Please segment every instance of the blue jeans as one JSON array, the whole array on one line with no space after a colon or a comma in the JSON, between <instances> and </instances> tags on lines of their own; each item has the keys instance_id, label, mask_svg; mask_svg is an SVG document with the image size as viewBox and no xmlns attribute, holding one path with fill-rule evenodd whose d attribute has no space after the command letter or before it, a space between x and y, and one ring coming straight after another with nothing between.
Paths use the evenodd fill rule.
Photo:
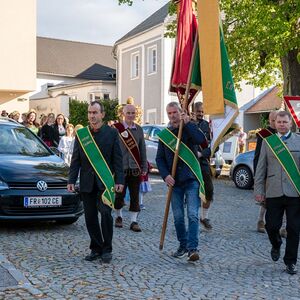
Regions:
<instances>
[{"instance_id":1,"label":"blue jeans","mask_svg":"<svg viewBox=\"0 0 300 300\"><path fill-rule=\"evenodd\" d=\"M180 242L180 247L189 250L196 250L198 246L199 222L199 210L200 206L199 189L199 185L198 181L194 180L190 180L180 186L174 186L173 189L171 200L172 209L174 218L174 222L178 241ZM186 230L185 221L185 214L184 212L185 202L187 207L188 226L188 230Z\"/></svg>"}]
</instances>

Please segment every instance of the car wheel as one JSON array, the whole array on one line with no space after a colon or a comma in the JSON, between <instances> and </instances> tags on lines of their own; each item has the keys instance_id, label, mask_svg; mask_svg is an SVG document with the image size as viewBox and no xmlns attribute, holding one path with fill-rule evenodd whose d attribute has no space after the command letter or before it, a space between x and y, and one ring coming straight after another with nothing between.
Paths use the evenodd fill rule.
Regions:
<instances>
[{"instance_id":1,"label":"car wheel","mask_svg":"<svg viewBox=\"0 0 300 300\"><path fill-rule=\"evenodd\" d=\"M56 220L56 223L60 225L70 225L74 223L78 220L78 217L75 217L71 218L64 219L58 220Z\"/></svg>"},{"instance_id":2,"label":"car wheel","mask_svg":"<svg viewBox=\"0 0 300 300\"><path fill-rule=\"evenodd\" d=\"M236 186L241 189L251 189L251 188L253 185L253 176L251 170L246 166L241 166L237 168L236 168L235 172L234 170L233 180Z\"/></svg>"}]
</instances>

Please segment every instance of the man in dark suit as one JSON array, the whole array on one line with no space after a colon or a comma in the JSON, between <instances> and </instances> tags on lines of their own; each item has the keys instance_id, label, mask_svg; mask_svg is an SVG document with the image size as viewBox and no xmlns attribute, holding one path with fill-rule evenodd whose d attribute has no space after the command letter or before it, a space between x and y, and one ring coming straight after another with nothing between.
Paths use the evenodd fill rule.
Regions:
<instances>
[{"instance_id":1,"label":"man in dark suit","mask_svg":"<svg viewBox=\"0 0 300 300\"><path fill-rule=\"evenodd\" d=\"M102 202L101 197L105 189L103 182L96 173L85 152L80 144L76 135L69 175L68 189L71 193L75 191L75 184L80 170L80 192L84 207L86 224L89 235L91 239L90 245L91 253L85 257L85 260L92 261L101 258L104 263L109 263L112 258L113 219L111 215L111 208ZM103 124L103 118L105 114L103 106L100 102L94 101L88 107L88 112L89 128L95 142L108 166L115 178L115 192L120 194L123 190L124 178L122 163L122 153L120 147L118 133L115 129ZM98 217L98 208L101 215L101 226L100 228Z\"/></svg>"},{"instance_id":2,"label":"man in dark suit","mask_svg":"<svg viewBox=\"0 0 300 300\"><path fill-rule=\"evenodd\" d=\"M259 217L257 223L257 231L261 233L265 233L265 214L266 210L265 205L266 204L262 203L260 205ZM258 163L262 142L263 141L262 137L258 134L257 135L257 142L255 150L253 165L254 169L254 176L256 172L257 163ZM276 131L275 125L276 111L271 111L269 114L268 118L269 124L267 128L270 132L275 133Z\"/></svg>"},{"instance_id":3,"label":"man in dark suit","mask_svg":"<svg viewBox=\"0 0 300 300\"><path fill-rule=\"evenodd\" d=\"M203 179L205 188L206 203L202 202L202 206L201 213L200 222L207 230L211 230L212 226L209 218L208 217L209 210L211 203L213 200L213 196L214 188L212 180L212 176L210 166L210 162L211 150L210 146L204 148L199 146L197 153L200 164ZM211 130L208 121L204 120L204 116L203 103L201 102L196 102L194 105L194 119L197 126L201 130L205 136L207 141L209 145L211 141Z\"/></svg>"}]
</instances>

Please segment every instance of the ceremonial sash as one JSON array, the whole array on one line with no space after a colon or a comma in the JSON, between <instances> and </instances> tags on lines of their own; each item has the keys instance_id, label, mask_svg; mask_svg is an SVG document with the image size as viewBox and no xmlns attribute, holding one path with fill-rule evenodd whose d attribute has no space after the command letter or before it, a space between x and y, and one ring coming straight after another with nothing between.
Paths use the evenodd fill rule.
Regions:
<instances>
[{"instance_id":1,"label":"ceremonial sash","mask_svg":"<svg viewBox=\"0 0 300 300\"><path fill-rule=\"evenodd\" d=\"M262 129L258 134L264 139L278 161L283 168L285 172L294 186L300 196L300 172L294 159L290 151L277 134L274 134L266 129Z\"/></svg>"},{"instance_id":2,"label":"ceremonial sash","mask_svg":"<svg viewBox=\"0 0 300 300\"><path fill-rule=\"evenodd\" d=\"M138 145L134 137L130 131L130 130L125 129L124 125L120 123L116 123L112 125L118 130L120 138L129 152L132 157L140 170L141 172L141 161L139 149Z\"/></svg>"},{"instance_id":3,"label":"ceremonial sash","mask_svg":"<svg viewBox=\"0 0 300 300\"><path fill-rule=\"evenodd\" d=\"M205 202L206 202L205 196L205 192L204 183L200 166L198 159L196 157L189 147L188 147L182 142L181 141L179 148L179 157L190 169L194 174L199 182L199 195L201 199ZM175 150L178 138L168 129L167 128L163 130L158 134L159 139L172 151L175 152Z\"/></svg>"},{"instance_id":4,"label":"ceremonial sash","mask_svg":"<svg viewBox=\"0 0 300 300\"><path fill-rule=\"evenodd\" d=\"M88 127L85 127L76 131L76 133L81 146L88 159L99 178L105 186L105 190L101 196L103 203L114 209L115 193L115 184L113 176L111 171L101 152L96 143Z\"/></svg>"}]
</instances>

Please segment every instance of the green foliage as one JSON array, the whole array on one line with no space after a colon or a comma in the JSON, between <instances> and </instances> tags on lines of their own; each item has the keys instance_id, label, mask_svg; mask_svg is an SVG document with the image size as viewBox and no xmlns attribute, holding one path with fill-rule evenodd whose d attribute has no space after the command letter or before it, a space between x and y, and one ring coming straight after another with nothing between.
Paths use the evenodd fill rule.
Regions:
<instances>
[{"instance_id":1,"label":"green foliage","mask_svg":"<svg viewBox=\"0 0 300 300\"><path fill-rule=\"evenodd\" d=\"M236 82L246 79L249 83L262 88L272 85L282 80L281 58L286 55L292 50L296 49L300 49L300 29L299 25L300 5L300 0L272 0L220 0L220 7L225 15L225 19L223 20L224 32L229 55L233 64L232 69Z\"/></svg>"},{"instance_id":2,"label":"green foliage","mask_svg":"<svg viewBox=\"0 0 300 300\"><path fill-rule=\"evenodd\" d=\"M262 113L260 116L260 128L266 128L268 125L268 119L269 113Z\"/></svg>"},{"instance_id":3,"label":"green foliage","mask_svg":"<svg viewBox=\"0 0 300 300\"><path fill-rule=\"evenodd\" d=\"M106 122L112 120L116 120L118 119L117 114L117 109L116 109L118 105L118 100L116 99L109 99L105 100L103 99L99 101L104 105L105 114L104 121Z\"/></svg>"},{"instance_id":4,"label":"green foliage","mask_svg":"<svg viewBox=\"0 0 300 300\"><path fill-rule=\"evenodd\" d=\"M133 2L133 0L120 0L118 1L120 6L122 4L128 4L126 5L132 6Z\"/></svg>"},{"instance_id":5,"label":"green foliage","mask_svg":"<svg viewBox=\"0 0 300 300\"><path fill-rule=\"evenodd\" d=\"M70 100L69 103L69 122L75 126L78 124L80 124L84 126L87 126L88 122L87 118L88 104L87 102L83 101L74 100Z\"/></svg>"},{"instance_id":6,"label":"green foliage","mask_svg":"<svg viewBox=\"0 0 300 300\"><path fill-rule=\"evenodd\" d=\"M69 111L70 119L69 117L70 123L72 123L75 127L78 123L84 126L88 126L88 102L75 100L70 100L69 105ZM99 101L103 104L105 112L104 122L106 122L112 120L116 120L117 118L116 108L118 104L118 100L116 99L102 99Z\"/></svg>"}]
</instances>

